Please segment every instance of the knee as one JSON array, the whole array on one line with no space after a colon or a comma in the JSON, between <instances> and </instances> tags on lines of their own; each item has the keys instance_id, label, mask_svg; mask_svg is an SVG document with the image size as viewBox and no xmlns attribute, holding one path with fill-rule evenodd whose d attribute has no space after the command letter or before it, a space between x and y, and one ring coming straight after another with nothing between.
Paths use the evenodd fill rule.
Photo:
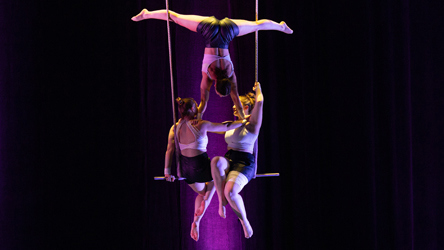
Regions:
<instances>
[{"instance_id":1,"label":"knee","mask_svg":"<svg viewBox=\"0 0 444 250\"><path fill-rule=\"evenodd\" d=\"M198 195L202 197L204 200L205 198L206 191L206 187L205 185L204 189L203 189L199 191L197 191Z\"/></svg>"},{"instance_id":2,"label":"knee","mask_svg":"<svg viewBox=\"0 0 444 250\"><path fill-rule=\"evenodd\" d=\"M261 19L257 21L256 22L257 25L262 25L267 23L270 21L267 19Z\"/></svg>"},{"instance_id":3,"label":"knee","mask_svg":"<svg viewBox=\"0 0 444 250\"><path fill-rule=\"evenodd\" d=\"M221 159L223 159L223 157L217 156L211 160L211 164L212 170L213 171L219 172L221 176L225 174L225 170L226 166L225 162Z\"/></svg>"},{"instance_id":4,"label":"knee","mask_svg":"<svg viewBox=\"0 0 444 250\"><path fill-rule=\"evenodd\" d=\"M228 201L232 201L233 199L237 194L232 188L227 188L224 190L224 194L226 198Z\"/></svg>"},{"instance_id":5,"label":"knee","mask_svg":"<svg viewBox=\"0 0 444 250\"><path fill-rule=\"evenodd\" d=\"M273 22L271 20L267 19L263 19L256 21L257 26L259 26L259 29L266 29L270 27L272 24L273 26Z\"/></svg>"},{"instance_id":6,"label":"knee","mask_svg":"<svg viewBox=\"0 0 444 250\"><path fill-rule=\"evenodd\" d=\"M222 157L218 156L214 156L216 157L212 158L211 162L211 166L214 168L216 168L221 164L220 162L220 158Z\"/></svg>"}]
</instances>

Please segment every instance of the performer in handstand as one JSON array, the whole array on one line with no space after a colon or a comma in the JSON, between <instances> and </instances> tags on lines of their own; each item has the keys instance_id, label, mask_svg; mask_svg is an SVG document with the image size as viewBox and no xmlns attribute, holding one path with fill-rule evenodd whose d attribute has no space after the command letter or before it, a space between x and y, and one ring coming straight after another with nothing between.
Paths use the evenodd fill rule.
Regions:
<instances>
[{"instance_id":1,"label":"performer in handstand","mask_svg":"<svg viewBox=\"0 0 444 250\"><path fill-rule=\"evenodd\" d=\"M176 124L176 131L174 131L174 125L170 128L168 139L168 144L165 156L165 167L164 172L166 181L174 181L174 177L171 174L171 169L172 159L175 149L174 133L177 133L178 142L180 149L180 159L181 173L188 185L198 194L195 200L195 212L190 234L193 239L197 241L199 237L199 223L207 208L211 200L215 190L211 172L211 162L206 151L208 141L207 132L223 132L240 127L247 122L247 120L228 123L214 123L203 120L195 120L197 113L197 104L193 98L177 98L178 108L181 118Z\"/></svg>"},{"instance_id":2,"label":"performer in handstand","mask_svg":"<svg viewBox=\"0 0 444 250\"><path fill-rule=\"evenodd\" d=\"M260 30L275 30L290 34L294 33L283 21L279 23L267 19L263 19L256 21L250 21L239 19L232 19L226 18L219 20L213 16L185 15L180 14L173 11L169 11L171 20L177 24L182 26L194 32L200 33L204 37L206 46L205 47L202 68L201 95L201 101L198 108L198 118L201 118L206 109L206 107L209 97L209 91L214 80L215 84L215 90L218 95L222 97L230 95L238 111L241 118L245 118L241 105L238 92L236 76L234 70L234 66L231 60L228 48L230 41L237 36L242 36ZM152 19L167 20L168 15L166 10L149 11L144 8L140 13L132 18L133 21L139 21L147 19Z\"/></svg>"},{"instance_id":3,"label":"performer in handstand","mask_svg":"<svg viewBox=\"0 0 444 250\"><path fill-rule=\"evenodd\" d=\"M256 82L254 88L255 94L251 93L240 97L244 114L249 115L249 120L246 125L226 132L225 139L229 151L223 156L217 156L212 159L211 164L212 175L217 192L219 201L219 213L221 217L225 218L225 206L228 202L238 217L243 227L245 237L250 238L253 234L253 230L248 220L243 200L239 193L254 176L256 172L256 167L255 158L253 154L255 141L257 140L262 122L263 112L263 97L260 84ZM233 106L235 116L241 118L240 113L237 107Z\"/></svg>"}]
</instances>

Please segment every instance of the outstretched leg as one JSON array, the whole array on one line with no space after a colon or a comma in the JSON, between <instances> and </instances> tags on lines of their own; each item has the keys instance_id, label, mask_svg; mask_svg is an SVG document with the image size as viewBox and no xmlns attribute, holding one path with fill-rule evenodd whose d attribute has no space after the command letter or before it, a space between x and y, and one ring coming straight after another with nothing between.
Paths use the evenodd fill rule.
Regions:
<instances>
[{"instance_id":1,"label":"outstretched leg","mask_svg":"<svg viewBox=\"0 0 444 250\"><path fill-rule=\"evenodd\" d=\"M190 184L191 188L198 193L198 194L195 200L195 208L194 219L191 228L190 236L197 242L199 238L199 225L202 218L206 210L210 203L215 191L214 184L212 181L207 183L198 183Z\"/></svg>"},{"instance_id":2,"label":"outstretched leg","mask_svg":"<svg viewBox=\"0 0 444 250\"><path fill-rule=\"evenodd\" d=\"M226 218L225 206L228 203L224 194L225 180L226 178L225 171L228 167L228 162L226 158L219 156L217 156L212 159L211 164L211 169L212 175L218 196L219 204L219 214L222 218Z\"/></svg>"},{"instance_id":3,"label":"outstretched leg","mask_svg":"<svg viewBox=\"0 0 444 250\"><path fill-rule=\"evenodd\" d=\"M206 16L190 15L182 15L170 10L170 17L175 23L188 29L195 32L199 23L204 19L208 17ZM139 21L147 19L167 20L167 11L165 10L148 11L147 9L143 9L139 14L131 18L134 21Z\"/></svg>"},{"instance_id":4,"label":"outstretched leg","mask_svg":"<svg viewBox=\"0 0 444 250\"><path fill-rule=\"evenodd\" d=\"M287 34L291 34L294 32L286 25L287 24L283 21L279 23L267 19L263 19L256 21L250 21L239 19L231 19L238 27L239 28L239 32L238 36L242 36L260 30L274 30L283 32Z\"/></svg>"},{"instance_id":5,"label":"outstretched leg","mask_svg":"<svg viewBox=\"0 0 444 250\"><path fill-rule=\"evenodd\" d=\"M245 239L246 238L250 238L253 234L253 230L247 218L246 212L243 200L239 193L242 189L239 185L234 182L230 181L228 181L225 187L224 191L228 201L231 207L235 213L238 217L242 225L244 232Z\"/></svg>"}]
</instances>

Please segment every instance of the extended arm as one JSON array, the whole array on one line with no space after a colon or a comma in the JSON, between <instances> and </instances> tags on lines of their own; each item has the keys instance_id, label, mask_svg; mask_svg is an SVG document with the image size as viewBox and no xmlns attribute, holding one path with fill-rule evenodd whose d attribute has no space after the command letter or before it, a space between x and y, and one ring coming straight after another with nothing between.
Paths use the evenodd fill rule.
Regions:
<instances>
[{"instance_id":1,"label":"extended arm","mask_svg":"<svg viewBox=\"0 0 444 250\"><path fill-rule=\"evenodd\" d=\"M205 112L207 104L209 97L209 92L211 88L212 82L212 81L205 72L202 72L202 79L200 88L201 92L201 100L198 109L198 119L202 119L203 113Z\"/></svg>"},{"instance_id":2,"label":"extended arm","mask_svg":"<svg viewBox=\"0 0 444 250\"><path fill-rule=\"evenodd\" d=\"M171 175L171 167L173 155L175 151L174 131L174 124L170 129L168 137L168 142L167 149L165 155L165 163L164 172L166 180L172 180L170 179Z\"/></svg>"},{"instance_id":3,"label":"extended arm","mask_svg":"<svg viewBox=\"0 0 444 250\"><path fill-rule=\"evenodd\" d=\"M225 132L229 130L235 129L245 124L246 124L247 121L245 120L238 120L233 122L221 123L214 123L207 121L202 120L198 122L202 124L200 124L200 131L203 132Z\"/></svg>"},{"instance_id":4,"label":"extended arm","mask_svg":"<svg viewBox=\"0 0 444 250\"><path fill-rule=\"evenodd\" d=\"M260 84L259 82L256 82L254 87L252 88L255 92L255 104L253 110L251 111L251 115L249 121L246 126L247 130L255 134L259 133L262 122L263 114L263 100L264 100Z\"/></svg>"},{"instance_id":5,"label":"extended arm","mask_svg":"<svg viewBox=\"0 0 444 250\"><path fill-rule=\"evenodd\" d=\"M230 95L235 106L239 114L242 119L245 119L245 116L240 99L237 87L237 79L235 73L233 73L233 75L231 79L232 82Z\"/></svg>"}]
</instances>

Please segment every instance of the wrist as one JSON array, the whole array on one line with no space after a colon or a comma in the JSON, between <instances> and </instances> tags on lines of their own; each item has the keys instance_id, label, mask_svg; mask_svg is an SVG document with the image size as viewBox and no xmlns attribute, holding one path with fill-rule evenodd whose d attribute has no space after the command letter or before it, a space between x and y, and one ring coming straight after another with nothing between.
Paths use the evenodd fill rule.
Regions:
<instances>
[{"instance_id":1,"label":"wrist","mask_svg":"<svg viewBox=\"0 0 444 250\"><path fill-rule=\"evenodd\" d=\"M168 168L164 168L164 174L166 175L168 175L166 174L171 175L171 169L169 166Z\"/></svg>"}]
</instances>

